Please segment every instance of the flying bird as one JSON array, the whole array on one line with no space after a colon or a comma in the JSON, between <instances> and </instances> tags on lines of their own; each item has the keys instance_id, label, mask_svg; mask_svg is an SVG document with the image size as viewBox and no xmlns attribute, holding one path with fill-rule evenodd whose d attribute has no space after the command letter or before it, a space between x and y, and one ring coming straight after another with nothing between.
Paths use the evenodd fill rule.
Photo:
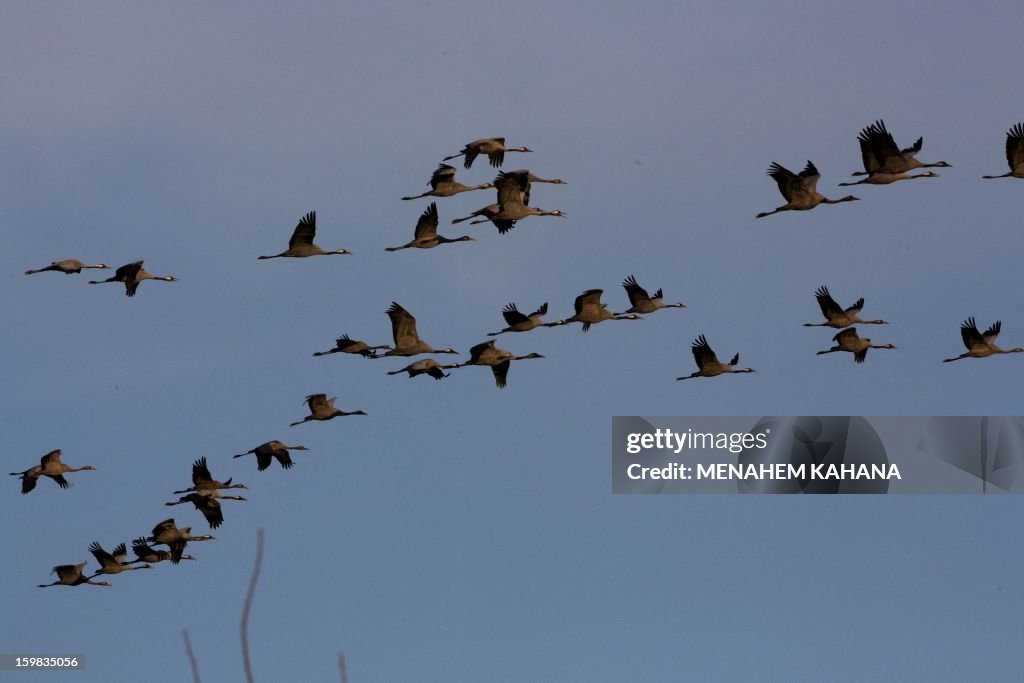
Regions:
<instances>
[{"instance_id":1,"label":"flying bird","mask_svg":"<svg viewBox=\"0 0 1024 683\"><path fill-rule=\"evenodd\" d=\"M512 171L506 171L500 172L498 177L504 181L513 182L521 192L520 198L523 205L529 205L532 183L542 183L562 185L568 183L561 179L547 179L537 176L527 169L520 169Z\"/></svg>"},{"instance_id":2,"label":"flying bird","mask_svg":"<svg viewBox=\"0 0 1024 683\"><path fill-rule=\"evenodd\" d=\"M157 276L153 275L142 268L144 261L140 260L138 261L124 265L116 269L114 276L105 280L99 281L89 281L89 284L99 284L111 282L120 282L124 284L126 288L126 295L129 297L134 297L140 283L145 280L150 280L172 282L178 281L178 278L171 276Z\"/></svg>"},{"instance_id":3,"label":"flying bird","mask_svg":"<svg viewBox=\"0 0 1024 683\"><path fill-rule=\"evenodd\" d=\"M353 253L342 248L331 251L325 251L313 243L316 232L316 211L309 211L300 221L294 230L287 250L279 254L267 256L259 256L258 259L268 259L280 257L291 257L300 258L318 255L332 255L336 254L349 255Z\"/></svg>"},{"instance_id":4,"label":"flying bird","mask_svg":"<svg viewBox=\"0 0 1024 683\"><path fill-rule=\"evenodd\" d=\"M505 234L515 226L516 222L530 216L544 216L567 217L566 213L558 209L549 211L529 206L529 186L528 171L509 174L499 173L494 182L498 195L498 203L486 206L465 217L453 219L452 223L458 223L474 218L479 218L470 225L490 221L496 227L500 234Z\"/></svg>"},{"instance_id":5,"label":"flying bird","mask_svg":"<svg viewBox=\"0 0 1024 683\"><path fill-rule=\"evenodd\" d=\"M591 325L599 323L605 320L637 320L642 318L635 314L616 315L607 309L607 304L600 301L603 289L590 289L575 298L574 305L575 313L572 317L549 323L545 323L546 328L565 325L575 322L581 322L583 331L588 332Z\"/></svg>"},{"instance_id":6,"label":"flying bird","mask_svg":"<svg viewBox=\"0 0 1024 683\"><path fill-rule=\"evenodd\" d=\"M737 353L728 364L721 363L707 341L704 335L700 335L691 345L693 355L699 371L687 376L677 377L676 380L684 380L699 377L712 377L729 373L751 373L756 371L751 368L736 368L739 361L739 354Z\"/></svg>"},{"instance_id":7,"label":"flying bird","mask_svg":"<svg viewBox=\"0 0 1024 683\"><path fill-rule=\"evenodd\" d=\"M361 415L367 415L361 410L357 410L353 412L346 412L334 407L334 402L337 397L327 399L326 394L318 393L307 396L304 402L309 406L310 414L301 420L290 423L290 427L309 421L326 421L340 416Z\"/></svg>"},{"instance_id":8,"label":"flying bird","mask_svg":"<svg viewBox=\"0 0 1024 683\"><path fill-rule=\"evenodd\" d=\"M525 147L505 147L505 137L496 137L476 140L465 145L459 153L445 157L443 162L464 156L464 167L468 169L479 154L484 154L488 156L491 167L499 167L503 164L505 152L522 152L527 153L533 151Z\"/></svg>"},{"instance_id":9,"label":"flying bird","mask_svg":"<svg viewBox=\"0 0 1024 683\"><path fill-rule=\"evenodd\" d=\"M425 353L444 353L453 354L457 353L454 349L447 347L440 349L435 349L419 338L416 325L416 319L409 312L396 302L393 302L386 312L391 322L394 346L384 353L371 356L373 358L379 358L393 356L413 356Z\"/></svg>"},{"instance_id":10,"label":"flying bird","mask_svg":"<svg viewBox=\"0 0 1024 683\"><path fill-rule=\"evenodd\" d=\"M895 349L896 347L890 343L884 344L874 344L871 339L859 337L856 328L851 327L838 332L832 339L837 343L828 350L818 351L815 355L820 355L837 352L849 352L853 354L855 362L859 364L864 362L869 349Z\"/></svg>"},{"instance_id":11,"label":"flying bird","mask_svg":"<svg viewBox=\"0 0 1024 683\"><path fill-rule=\"evenodd\" d=\"M399 370L389 371L387 375L396 375L406 371L410 378L423 374L427 374L437 380L439 380L450 375L443 370L462 367L458 364L441 365L436 359L428 358L416 361Z\"/></svg>"},{"instance_id":12,"label":"flying bird","mask_svg":"<svg viewBox=\"0 0 1024 683\"><path fill-rule=\"evenodd\" d=\"M283 469L290 469L294 464L289 453L290 450L298 450L307 451L309 449L302 445L288 446L279 441L275 440L261 444L261 445L244 453L233 455L234 459L250 454L255 454L259 471L263 471L270 467L273 459L277 460Z\"/></svg>"},{"instance_id":13,"label":"flying bird","mask_svg":"<svg viewBox=\"0 0 1024 683\"><path fill-rule=\"evenodd\" d=\"M61 272L65 274L75 274L79 273L84 269L109 269L108 265L102 264L88 265L76 259L66 259L52 262L47 266L37 269L32 269L25 271L25 275L29 275L49 271Z\"/></svg>"},{"instance_id":14,"label":"flying bird","mask_svg":"<svg viewBox=\"0 0 1024 683\"><path fill-rule=\"evenodd\" d=\"M1001 175L994 176L986 175L982 179L990 179L1007 177L1024 178L1024 123L1018 123L1007 132L1005 146L1006 157L1010 170L1009 172Z\"/></svg>"},{"instance_id":15,"label":"flying bird","mask_svg":"<svg viewBox=\"0 0 1024 683\"><path fill-rule=\"evenodd\" d=\"M455 180L456 168L446 164L440 164L433 173L429 183L432 190L419 195L402 197L402 200L412 200L428 196L439 197L449 197L464 192L492 188L493 184L489 182L475 186L467 186Z\"/></svg>"},{"instance_id":16,"label":"flying bird","mask_svg":"<svg viewBox=\"0 0 1024 683\"><path fill-rule=\"evenodd\" d=\"M314 352L313 356L321 356L336 353L342 353L357 354L366 357L371 357L375 355L375 350L382 349L392 349L387 345L376 345L372 346L362 341L352 339L346 334L336 339L334 348L326 351Z\"/></svg>"},{"instance_id":17,"label":"flying bird","mask_svg":"<svg viewBox=\"0 0 1024 683\"><path fill-rule=\"evenodd\" d=\"M652 313L662 308L685 308L683 303L673 303L667 304L662 301L663 296L662 289L657 290L654 296L650 296L646 290L638 284L634 276L630 275L622 284L630 301L631 307L620 315L624 315L632 313L645 314Z\"/></svg>"},{"instance_id":18,"label":"flying bird","mask_svg":"<svg viewBox=\"0 0 1024 683\"><path fill-rule=\"evenodd\" d=\"M419 218L416 225L413 240L399 247L387 247L385 251L392 252L410 248L426 249L435 247L441 244L475 240L471 236L465 235L455 238L448 238L437 234L438 224L439 223L436 202L432 202Z\"/></svg>"},{"instance_id":19,"label":"flying bird","mask_svg":"<svg viewBox=\"0 0 1024 683\"><path fill-rule=\"evenodd\" d=\"M822 313L827 322L822 323L806 323L802 326L826 326L838 329L849 327L856 324L889 324L883 320L861 320L858 315L864 306L865 300L861 298L848 308L844 309L832 298L826 286L821 286L814 293Z\"/></svg>"},{"instance_id":20,"label":"flying bird","mask_svg":"<svg viewBox=\"0 0 1024 683\"><path fill-rule=\"evenodd\" d=\"M969 351L952 358L947 358L942 362L950 362L965 358L982 358L997 354L1014 353L1024 352L1024 348L1019 347L1003 350L994 343L1001 331L1001 321L996 321L983 333L979 332L974 318L970 317L961 324L961 334L964 345Z\"/></svg>"},{"instance_id":21,"label":"flying bird","mask_svg":"<svg viewBox=\"0 0 1024 683\"><path fill-rule=\"evenodd\" d=\"M211 491L216 491L219 489L248 488L245 484L237 483L232 483L232 477L224 482L213 480L208 466L206 457L204 456L194 461L192 468L192 477L193 485L186 489L172 492L175 494L183 494L191 492L199 492L207 496Z\"/></svg>"},{"instance_id":22,"label":"flying bird","mask_svg":"<svg viewBox=\"0 0 1024 683\"><path fill-rule=\"evenodd\" d=\"M511 361L527 359L545 358L536 352L523 356L515 356L506 350L495 347L496 341L492 339L476 345L470 349L471 360L457 364L451 367L462 367L474 365L491 367L497 388L505 388L507 375Z\"/></svg>"},{"instance_id":23,"label":"flying bird","mask_svg":"<svg viewBox=\"0 0 1024 683\"><path fill-rule=\"evenodd\" d=\"M141 540L155 544L164 544L168 546L170 551L172 564L177 564L184 558L183 551L189 541L204 541L215 540L215 536L207 535L192 536L190 527L178 529L172 517L157 524L152 531L152 536Z\"/></svg>"},{"instance_id":24,"label":"flying bird","mask_svg":"<svg viewBox=\"0 0 1024 683\"><path fill-rule=\"evenodd\" d=\"M858 136L864 171L852 172L853 176L872 175L902 175L915 168L952 167L948 162L923 163L915 158L923 145L923 138L919 138L913 146L901 150L896 144L892 135L886 128L884 121L880 119L862 130ZM882 178L874 181L864 181L874 184L885 184L900 179L937 176L929 173L917 176L907 176L891 179Z\"/></svg>"},{"instance_id":25,"label":"flying bird","mask_svg":"<svg viewBox=\"0 0 1024 683\"><path fill-rule=\"evenodd\" d=\"M786 200L786 204L770 211L757 214L755 218L762 218L779 212L793 210L803 211L812 209L820 204L835 204L859 200L856 196L849 195L836 200L829 199L818 193L816 187L821 175L812 162L808 161L802 172L797 175L773 161L766 173L775 180L781 193Z\"/></svg>"},{"instance_id":26,"label":"flying bird","mask_svg":"<svg viewBox=\"0 0 1024 683\"><path fill-rule=\"evenodd\" d=\"M104 586L112 586L109 582L101 581L97 582L90 580L94 577L84 575L83 570L87 563L85 562L75 565L59 565L54 567L52 572L57 574L58 580L49 584L41 584L37 587L47 587L60 585L71 586L75 586L84 584Z\"/></svg>"},{"instance_id":27,"label":"flying bird","mask_svg":"<svg viewBox=\"0 0 1024 683\"><path fill-rule=\"evenodd\" d=\"M35 488L39 476L45 476L50 478L62 488L67 489L72 485L62 476L66 473L91 470L96 469L89 465L78 468L72 468L61 461L62 449L56 449L41 457L40 464L21 472L12 472L10 476L19 476L22 481L22 494L27 494Z\"/></svg>"},{"instance_id":28,"label":"flying bird","mask_svg":"<svg viewBox=\"0 0 1024 683\"><path fill-rule=\"evenodd\" d=\"M502 311L502 314L508 326L498 332L488 333L488 336L496 336L506 332L522 332L529 331L536 328L545 326L542 316L546 315L548 308L548 302L544 303L533 312L528 315L521 313L514 302L506 305Z\"/></svg>"},{"instance_id":29,"label":"flying bird","mask_svg":"<svg viewBox=\"0 0 1024 683\"><path fill-rule=\"evenodd\" d=\"M169 561L172 559L170 551L159 550L149 545L144 537L136 538L132 543L132 550L140 562L151 563L158 563L164 561ZM197 559L191 555L183 554L180 559L189 560Z\"/></svg>"},{"instance_id":30,"label":"flying bird","mask_svg":"<svg viewBox=\"0 0 1024 683\"><path fill-rule=\"evenodd\" d=\"M165 503L168 507L191 502L197 510L201 512L207 521L210 528L216 530L224 521L220 499L228 499L245 501L245 497L232 495L222 495L215 489L204 491L194 492L182 497L178 501Z\"/></svg>"},{"instance_id":31,"label":"flying bird","mask_svg":"<svg viewBox=\"0 0 1024 683\"><path fill-rule=\"evenodd\" d=\"M92 578L102 574L112 575L131 570L151 568L149 564L141 564L135 565L140 560L135 560L130 562L126 561L127 555L127 549L124 543L119 544L112 553L106 552L98 542L93 542L88 548L100 566Z\"/></svg>"}]
</instances>

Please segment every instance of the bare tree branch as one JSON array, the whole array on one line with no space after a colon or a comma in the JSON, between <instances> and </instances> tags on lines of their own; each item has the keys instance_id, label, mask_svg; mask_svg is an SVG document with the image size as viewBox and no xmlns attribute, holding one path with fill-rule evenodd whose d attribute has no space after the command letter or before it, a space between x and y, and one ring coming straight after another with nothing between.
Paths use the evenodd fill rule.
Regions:
<instances>
[{"instance_id":1,"label":"bare tree branch","mask_svg":"<svg viewBox=\"0 0 1024 683\"><path fill-rule=\"evenodd\" d=\"M196 660L187 629L183 629L182 634L185 646L187 656L189 661L194 683L201 683L197 660Z\"/></svg>"},{"instance_id":2,"label":"bare tree branch","mask_svg":"<svg viewBox=\"0 0 1024 683\"><path fill-rule=\"evenodd\" d=\"M348 678L347 667L345 657L343 652L339 650L338 655L338 661L341 679L341 683L348 683Z\"/></svg>"},{"instance_id":3,"label":"bare tree branch","mask_svg":"<svg viewBox=\"0 0 1024 683\"><path fill-rule=\"evenodd\" d=\"M264 529L260 528L257 534L257 551L252 575L244 604L241 622L241 641L245 673L248 683L254 683L248 640L248 622L252 603L261 567L263 555Z\"/></svg>"}]
</instances>

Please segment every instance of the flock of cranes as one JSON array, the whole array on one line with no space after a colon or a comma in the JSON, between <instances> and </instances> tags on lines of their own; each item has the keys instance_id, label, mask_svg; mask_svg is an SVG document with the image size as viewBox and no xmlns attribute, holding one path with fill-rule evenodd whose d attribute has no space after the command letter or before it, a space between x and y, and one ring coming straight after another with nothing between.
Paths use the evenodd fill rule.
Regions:
<instances>
[{"instance_id":1,"label":"flock of cranes","mask_svg":"<svg viewBox=\"0 0 1024 683\"><path fill-rule=\"evenodd\" d=\"M92 580L101 575L111 575L133 570L148 568L165 560L175 564L196 558L184 552L187 543L214 540L214 536L206 534L191 534L191 527L178 528L173 518L160 521L148 536L137 537L132 543L132 550L136 558L128 561L127 545L122 542L109 553L96 541L88 547L100 568L90 576L84 572L87 562L54 566L53 570L58 580L38 587L90 585L111 586L109 582ZM211 529L219 528L224 521L221 500L246 500L243 496L221 493L225 490L249 488L243 483L233 483L232 477L222 482L213 478L205 457L201 457L192 464L192 486L172 492L181 498L164 504L168 506L190 503L203 515ZM48 476L64 489L71 485L62 477L65 473L96 469L90 466L71 468L60 461L61 450L55 450L43 456L40 465L11 475L21 477L23 494L33 490L39 476ZM303 445L288 446L275 440L232 457L237 458L255 453L259 471L266 470L275 458L285 470L291 468L293 463L289 454L290 450L309 450ZM166 545L168 550L156 549L155 545Z\"/></svg>"},{"instance_id":2,"label":"flock of cranes","mask_svg":"<svg viewBox=\"0 0 1024 683\"><path fill-rule=\"evenodd\" d=\"M573 315L547 323L548 302L526 315L512 301L500 311L507 325L470 349L468 361L443 364L433 358L419 359L385 374L425 375L439 381L450 376L450 371L470 366L490 367L497 388L506 387L511 362L545 357L536 351L520 356L496 346L495 336L580 323L583 332L607 320L638 320L663 308L686 308L682 302L665 303L660 287L652 296L631 274L622 282L630 307L616 314L602 301L603 289L587 289L575 298ZM499 234L507 234L521 220L534 216L567 217L562 210L542 210L530 204L533 183L566 184L564 180L542 178L525 169L499 172L491 182L467 186L455 180L456 168L442 162L429 178L430 191L400 199L447 198L464 193L494 188L498 201L451 222L493 223ZM90 575L85 572L86 563L54 566L58 581L40 586L111 585L93 578L144 568L166 560L174 564L192 557L183 552L189 542L213 540L211 535L193 535L190 527L179 528L172 518L156 524L149 536L140 536L131 543L136 559L128 560L127 545L121 542L110 554L96 541L88 547L100 568ZM864 179L840 185L891 184L903 180L938 177L931 170L911 175L913 169L950 167L945 160L927 164L916 159L924 143L920 137L913 146L900 150L881 119L862 130L858 137L864 170L853 173ZM419 337L416 318L396 301L385 311L391 322L392 344L372 344L344 335L336 339L334 347L311 355L350 354L372 359L459 353L450 347L436 348ZM824 285L814 293L825 322L804 324L808 327L829 327L838 331L832 338L834 345L816 353L850 352L856 363L864 363L869 349L896 349L892 343L876 343L860 336L855 325L886 325L888 321L860 319L864 298L843 309ZM205 457L192 463L192 486L173 492L180 497L166 506L190 504L203 515L212 530L224 523L223 500L246 500L221 491L248 488L243 484L214 480ZM773 162L768 171L787 203L755 217L858 200L853 195L830 200L816 190L821 175L810 160L798 175ZM261 260L353 254L344 248L327 251L316 245L317 215L311 210L297 223L285 252L257 257ZM999 320L981 333L971 317L960 326L966 352L943 362L1023 352L1024 348L1001 349L994 343L1002 327ZM412 241L385 250L427 249L450 243L475 240L470 236L447 237L438 234L440 219L436 199L418 216ZM39 464L11 475L20 477L23 495L34 490L40 477L51 478L61 489L70 486L64 474L96 469L90 466L73 468L63 464L59 448L44 455ZM703 333L690 346L698 370L677 380L756 372L753 368L739 366L738 352L727 364L720 361ZM459 153L444 158L445 162L462 156L467 170L479 155L486 155L492 167L501 167L506 152L531 153L527 147L506 147L504 138L486 138L467 143ZM259 472L267 470L276 460L284 470L294 467L290 452L309 449L272 440L232 458L255 455ZM344 411L334 406L337 398L313 392L304 398L309 414L289 426L339 417L368 415L362 410ZM112 277L88 283L122 282L131 298L144 280L175 282L177 277L153 275L145 270L141 260L118 267ZM1024 126L1024 122L1011 127L1005 144L1009 173L983 178L1024 177ZM29 275L50 271L74 275L86 269L109 269L104 263L90 264L68 258L25 273Z\"/></svg>"},{"instance_id":3,"label":"flock of cranes","mask_svg":"<svg viewBox=\"0 0 1024 683\"><path fill-rule=\"evenodd\" d=\"M923 138L919 138L911 147L900 149L881 119L861 130L858 138L864 171L853 172L852 176L865 176L863 180L855 182L841 182L838 186L867 185L887 185L903 180L938 177L937 173L929 171L912 175L910 171L921 168L948 168L952 165L944 161L929 163L920 161L916 157L923 147ZM776 183L787 203L773 210L757 214L755 218L762 218L779 212L795 210L799 211L810 210L821 204L835 204L860 200L856 196L848 195L838 199L829 199L816 190L821 174L810 160L798 175L774 161L769 167L767 173ZM1006 157L1010 170L1007 174L995 176L985 175L983 179L1010 177L1024 178L1024 123L1018 123L1009 130L1006 137Z\"/></svg>"}]
</instances>

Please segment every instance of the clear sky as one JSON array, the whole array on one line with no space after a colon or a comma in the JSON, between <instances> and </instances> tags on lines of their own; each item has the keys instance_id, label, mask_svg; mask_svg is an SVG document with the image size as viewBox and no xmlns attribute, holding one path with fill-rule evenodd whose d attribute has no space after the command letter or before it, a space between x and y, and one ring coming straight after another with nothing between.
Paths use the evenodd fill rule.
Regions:
<instances>
[{"instance_id":1,"label":"clear sky","mask_svg":"<svg viewBox=\"0 0 1024 683\"><path fill-rule=\"evenodd\" d=\"M958 3L540 3L24 3L6 3L0 25L0 201L5 247L0 254L5 472L25 469L56 447L69 465L93 464L64 492L46 480L25 497L12 476L0 501L6 525L0 651L86 654L88 680L188 681L180 629L189 628L204 681L242 681L238 625L259 527L266 529L266 558L249 628L257 680L337 681L336 652L345 651L352 681L980 680L1016 678L1021 670L1023 568L1017 497L804 498L610 495L611 415L1019 414L1022 356L940 363L962 352L959 322L1003 320L1002 346L1024 345L1020 252L1024 180L981 181L980 175L1004 173L1004 132L1024 117L1019 50L1024 9L1018 2ZM510 300L527 310L550 301L549 320L570 316L575 295L599 287L614 311L629 307L619 282L629 275L689 307L631 321L500 336L500 347L547 357L514 365L502 392L484 368L465 368L442 381L386 375L406 359L312 358L343 332L377 345L390 341L386 307L395 300L415 314L424 340L463 352L503 325L499 310ZM498 135L535 153L507 156L505 167L568 180L567 186L534 186L532 203L571 218L529 218L504 237L489 227L448 222L494 201L491 191L438 200L442 233L478 241L390 254L383 247L405 243L428 200L398 201L421 190L438 162L474 138ZM247 502L227 503L218 541L194 546L198 561L114 577L112 588L36 589L54 565L90 560L88 544L128 542L168 516L205 533L198 511L163 507L203 455L216 476L248 483ZM921 160L951 162L940 178L852 189L863 201L753 219L784 202L765 170L773 160L797 172L812 159L828 197L860 164L856 132L881 117L902 146L924 136ZM830 345L831 330L800 327L821 317L812 294L822 284L845 306L865 296L864 315L893 323L868 329L872 340L897 344L856 366L848 354L813 355ZM134 300L119 285L87 286L95 274L21 273L69 256L115 266L139 259L179 283L144 282ZM758 373L675 383L695 369L688 345L699 334ZM300 215L317 210L319 245L355 256L257 261L283 249ZM272 438L308 446L291 472L229 457ZM314 391L370 415L289 427ZM480 159L458 178L477 185L494 177Z\"/></svg>"}]
</instances>

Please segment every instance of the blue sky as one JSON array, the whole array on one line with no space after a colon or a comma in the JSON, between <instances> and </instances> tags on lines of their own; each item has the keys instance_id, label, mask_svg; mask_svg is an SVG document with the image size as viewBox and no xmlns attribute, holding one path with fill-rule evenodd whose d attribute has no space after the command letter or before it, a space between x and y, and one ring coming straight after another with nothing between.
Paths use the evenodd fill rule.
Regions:
<instances>
[{"instance_id":1,"label":"blue sky","mask_svg":"<svg viewBox=\"0 0 1024 683\"><path fill-rule=\"evenodd\" d=\"M259 528L266 528L266 559L249 630L258 680L337 680L336 650L346 652L351 680L958 680L1019 675L1023 553L1015 542L1019 505L1014 498L925 496L854 499L610 495L611 415L1017 414L1021 356L941 364L961 351L959 323L1003 321L1002 346L1024 345L1019 216L1024 183L979 177L1005 172L1004 131L1024 117L1019 81L1019 3L901 3L755 3L615 5L475 2L366 4L22 3L7 6L0 29L3 252L5 471L23 470L57 447L70 465L94 464L63 492L47 481L23 497L13 477L0 501L9 555L0 572L9 619L0 621L3 651L86 653L89 679L188 680L180 629L189 627L204 680L242 680L238 622ZM628 275L689 307L580 332L577 326L500 337L500 347L547 358L515 365L502 392L485 369L467 367L442 382L385 375L405 361L311 356L343 332L379 345L389 339L386 307L395 300L416 315L424 340L466 352L502 325L501 306L550 304L549 320L570 316L575 295L597 286L615 311L629 307L619 283ZM383 247L407 242L426 201L398 201L421 190L437 162L474 138L494 135L536 151L505 162L570 184L534 187L533 204L570 213L569 220L530 218L502 237L489 227L448 222L494 201L491 191L438 200L443 235L473 234L476 242L390 254ZM204 455L215 476L248 483L247 502L228 503L218 541L195 547L196 563L115 577L113 588L37 589L53 565L89 560L88 544L128 542L168 516L205 531L199 512L164 506ZM880 117L904 146L924 136L923 160L951 162L938 179L852 189L863 201L753 219L784 202L764 171L773 160L796 171L812 159L828 197L859 165L856 132ZM847 354L813 355L830 345L830 331L799 326L820 316L812 293L824 283L844 306L865 296L865 316L892 321L869 336L898 345L857 366ZM115 266L139 259L180 283L144 283L133 300L119 286L89 287L90 275L21 274L68 256ZM758 373L681 383L672 378L694 371L688 344L699 334ZM355 256L260 262L255 256L282 251L298 218L316 209L319 245ZM293 470L257 473L253 461L229 458L272 438L307 445ZM369 416L287 427L305 414L301 397L321 390ZM473 185L493 179L482 159L458 178Z\"/></svg>"}]
</instances>

